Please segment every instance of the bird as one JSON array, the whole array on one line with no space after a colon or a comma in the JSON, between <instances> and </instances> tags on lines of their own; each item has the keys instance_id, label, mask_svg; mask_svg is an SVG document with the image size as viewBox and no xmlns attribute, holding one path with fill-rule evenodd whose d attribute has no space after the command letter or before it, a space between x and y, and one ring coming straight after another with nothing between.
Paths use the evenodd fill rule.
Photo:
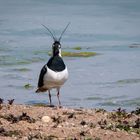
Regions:
<instances>
[{"instance_id":1,"label":"bird","mask_svg":"<svg viewBox=\"0 0 140 140\"><path fill-rule=\"evenodd\" d=\"M50 35L53 39L52 50L52 55L48 61L43 67L40 72L39 78L38 81L38 87L35 93L44 92L48 91L49 99L50 106L54 106L52 104L51 93L51 89L56 89L57 93L58 102L58 106L61 107L60 94L60 89L64 84L67 80L69 75L67 67L64 62L61 53L61 44L60 42L62 37L64 33L68 27L70 23L68 23L62 32L58 40L56 37L48 27L42 24L42 26L44 26L50 34Z\"/></svg>"}]
</instances>

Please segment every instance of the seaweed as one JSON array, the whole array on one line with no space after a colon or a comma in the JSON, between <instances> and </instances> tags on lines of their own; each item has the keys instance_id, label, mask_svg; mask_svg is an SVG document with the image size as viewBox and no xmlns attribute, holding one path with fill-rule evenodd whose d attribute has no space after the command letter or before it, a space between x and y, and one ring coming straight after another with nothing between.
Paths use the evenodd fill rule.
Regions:
<instances>
[{"instance_id":1,"label":"seaweed","mask_svg":"<svg viewBox=\"0 0 140 140\"><path fill-rule=\"evenodd\" d=\"M95 128L96 127L96 123L95 125L92 121L90 124L89 122L89 127L91 128Z\"/></svg>"},{"instance_id":2,"label":"seaweed","mask_svg":"<svg viewBox=\"0 0 140 140\"><path fill-rule=\"evenodd\" d=\"M77 117L73 116L76 114L74 113L69 113L68 118L68 119L75 118Z\"/></svg>"},{"instance_id":3,"label":"seaweed","mask_svg":"<svg viewBox=\"0 0 140 140\"><path fill-rule=\"evenodd\" d=\"M24 87L25 89L29 89L32 88L32 85L28 83L29 84L25 84Z\"/></svg>"},{"instance_id":4,"label":"seaweed","mask_svg":"<svg viewBox=\"0 0 140 140\"><path fill-rule=\"evenodd\" d=\"M125 112L127 111L120 109L122 108L118 108L116 112L112 114L110 118L115 122L113 123L109 123L105 120L102 119L102 120L98 122L99 125L101 129L116 131L117 131L117 129L126 131L127 132L133 132L139 134L140 134L140 118L138 118L134 121L133 122L129 121L128 122L128 118L129 114L127 113Z\"/></svg>"},{"instance_id":5,"label":"seaweed","mask_svg":"<svg viewBox=\"0 0 140 140\"><path fill-rule=\"evenodd\" d=\"M0 118L2 118L12 123L16 123L20 121L27 121L29 123L35 123L35 119L34 119L27 115L27 113L22 113L22 115L16 117L12 114L11 114L4 116L0 116Z\"/></svg>"},{"instance_id":6,"label":"seaweed","mask_svg":"<svg viewBox=\"0 0 140 140\"><path fill-rule=\"evenodd\" d=\"M135 121L135 125L132 127L136 128L140 128L140 118L139 118Z\"/></svg>"},{"instance_id":7,"label":"seaweed","mask_svg":"<svg viewBox=\"0 0 140 140\"><path fill-rule=\"evenodd\" d=\"M18 118L11 114L7 115L9 116L4 116L4 120L5 119L10 122L13 123L17 123L19 121Z\"/></svg>"},{"instance_id":8,"label":"seaweed","mask_svg":"<svg viewBox=\"0 0 140 140\"><path fill-rule=\"evenodd\" d=\"M97 137L93 140L101 140L101 138Z\"/></svg>"},{"instance_id":9,"label":"seaweed","mask_svg":"<svg viewBox=\"0 0 140 140\"><path fill-rule=\"evenodd\" d=\"M11 105L13 104L15 99L10 99L12 100L8 100L8 104Z\"/></svg>"},{"instance_id":10,"label":"seaweed","mask_svg":"<svg viewBox=\"0 0 140 140\"><path fill-rule=\"evenodd\" d=\"M69 138L65 140L78 140L75 136L74 138Z\"/></svg>"},{"instance_id":11,"label":"seaweed","mask_svg":"<svg viewBox=\"0 0 140 140\"><path fill-rule=\"evenodd\" d=\"M125 109L118 108L116 112L116 115L120 117L126 117L127 114Z\"/></svg>"},{"instance_id":12,"label":"seaweed","mask_svg":"<svg viewBox=\"0 0 140 140\"><path fill-rule=\"evenodd\" d=\"M98 113L103 113L108 112L104 109L100 108L99 109L95 109L95 112Z\"/></svg>"},{"instance_id":13,"label":"seaweed","mask_svg":"<svg viewBox=\"0 0 140 140\"><path fill-rule=\"evenodd\" d=\"M5 134L5 136L13 137L14 136L20 136L21 134L22 133L18 130L15 130L11 131L7 131Z\"/></svg>"},{"instance_id":14,"label":"seaweed","mask_svg":"<svg viewBox=\"0 0 140 140\"><path fill-rule=\"evenodd\" d=\"M53 135L49 135L49 136L44 137L44 140L53 140L60 139L58 137Z\"/></svg>"},{"instance_id":15,"label":"seaweed","mask_svg":"<svg viewBox=\"0 0 140 140\"><path fill-rule=\"evenodd\" d=\"M3 127L0 127L0 134L6 131L5 130Z\"/></svg>"},{"instance_id":16,"label":"seaweed","mask_svg":"<svg viewBox=\"0 0 140 140\"><path fill-rule=\"evenodd\" d=\"M21 114L18 118L20 122L22 120L23 121L27 121L29 123L35 123L35 119L34 119L27 115L28 114L23 112L22 115Z\"/></svg>"},{"instance_id":17,"label":"seaweed","mask_svg":"<svg viewBox=\"0 0 140 140\"><path fill-rule=\"evenodd\" d=\"M102 120L97 123L100 125L101 129L103 129L107 128L107 120L100 119Z\"/></svg>"},{"instance_id":18,"label":"seaweed","mask_svg":"<svg viewBox=\"0 0 140 140\"><path fill-rule=\"evenodd\" d=\"M31 70L27 68L16 68L12 70L22 72L27 72Z\"/></svg>"},{"instance_id":19,"label":"seaweed","mask_svg":"<svg viewBox=\"0 0 140 140\"><path fill-rule=\"evenodd\" d=\"M11 130L13 131L9 130L11 131L7 131L2 127L0 127L0 136L4 136L8 137L19 136L21 135L21 131L17 130Z\"/></svg>"},{"instance_id":20,"label":"seaweed","mask_svg":"<svg viewBox=\"0 0 140 140\"><path fill-rule=\"evenodd\" d=\"M33 105L33 106L38 107L47 107L49 106L44 103L36 103L34 104Z\"/></svg>"},{"instance_id":21,"label":"seaweed","mask_svg":"<svg viewBox=\"0 0 140 140\"><path fill-rule=\"evenodd\" d=\"M0 110L1 110L3 106L2 106L4 99L0 98Z\"/></svg>"},{"instance_id":22,"label":"seaweed","mask_svg":"<svg viewBox=\"0 0 140 140\"><path fill-rule=\"evenodd\" d=\"M0 98L0 104L3 104L4 99Z\"/></svg>"},{"instance_id":23,"label":"seaweed","mask_svg":"<svg viewBox=\"0 0 140 140\"><path fill-rule=\"evenodd\" d=\"M56 118L56 116L52 116L51 118L53 121L54 122L57 124L53 127L58 127L56 126L64 121L65 120L62 120L61 116L57 116Z\"/></svg>"},{"instance_id":24,"label":"seaweed","mask_svg":"<svg viewBox=\"0 0 140 140\"><path fill-rule=\"evenodd\" d=\"M97 53L95 52L69 52L63 51L62 54L63 57L89 57L97 55ZM49 55L51 55L50 51L48 54Z\"/></svg>"},{"instance_id":25,"label":"seaweed","mask_svg":"<svg viewBox=\"0 0 140 140\"><path fill-rule=\"evenodd\" d=\"M92 138L86 138L83 140L95 140Z\"/></svg>"},{"instance_id":26,"label":"seaweed","mask_svg":"<svg viewBox=\"0 0 140 140\"><path fill-rule=\"evenodd\" d=\"M131 114L126 112L126 110L124 109L118 108L116 111L111 113L110 118L114 120L114 119L118 119L122 118L123 119L130 118L131 116Z\"/></svg>"},{"instance_id":27,"label":"seaweed","mask_svg":"<svg viewBox=\"0 0 140 140\"><path fill-rule=\"evenodd\" d=\"M63 112L63 115L68 115L68 119L75 118L76 119L75 113L73 112L69 112L65 111L67 112Z\"/></svg>"},{"instance_id":28,"label":"seaweed","mask_svg":"<svg viewBox=\"0 0 140 140\"><path fill-rule=\"evenodd\" d=\"M81 131L80 134L80 136L85 136L86 134L86 132L85 131Z\"/></svg>"},{"instance_id":29,"label":"seaweed","mask_svg":"<svg viewBox=\"0 0 140 140\"><path fill-rule=\"evenodd\" d=\"M116 129L117 127L118 129L127 131L127 132L131 130L131 126L130 126L129 122L125 121L121 121L116 125Z\"/></svg>"},{"instance_id":30,"label":"seaweed","mask_svg":"<svg viewBox=\"0 0 140 140\"><path fill-rule=\"evenodd\" d=\"M87 124L86 121L83 120L79 123L83 126Z\"/></svg>"},{"instance_id":31,"label":"seaweed","mask_svg":"<svg viewBox=\"0 0 140 140\"><path fill-rule=\"evenodd\" d=\"M43 139L42 135L39 133L35 134L29 134L28 136L28 140L39 139Z\"/></svg>"},{"instance_id":32,"label":"seaweed","mask_svg":"<svg viewBox=\"0 0 140 140\"><path fill-rule=\"evenodd\" d=\"M79 46L77 46L72 49L76 50L80 50L83 49Z\"/></svg>"},{"instance_id":33,"label":"seaweed","mask_svg":"<svg viewBox=\"0 0 140 140\"><path fill-rule=\"evenodd\" d=\"M132 111L131 114L134 114L139 115L140 113L140 107L137 107L136 110Z\"/></svg>"}]
</instances>

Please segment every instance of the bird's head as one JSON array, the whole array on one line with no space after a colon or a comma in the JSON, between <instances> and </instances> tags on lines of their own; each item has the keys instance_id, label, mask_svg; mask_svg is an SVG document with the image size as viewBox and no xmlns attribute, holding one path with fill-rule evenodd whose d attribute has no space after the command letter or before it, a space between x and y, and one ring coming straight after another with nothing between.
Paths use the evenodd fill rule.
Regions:
<instances>
[{"instance_id":1,"label":"bird's head","mask_svg":"<svg viewBox=\"0 0 140 140\"><path fill-rule=\"evenodd\" d=\"M61 56L61 45L59 41L55 41L52 46L52 52L53 56L57 56L57 55Z\"/></svg>"},{"instance_id":2,"label":"bird's head","mask_svg":"<svg viewBox=\"0 0 140 140\"><path fill-rule=\"evenodd\" d=\"M61 34L58 40L55 35L56 34L53 34L49 28L42 24L47 30L50 34L51 37L53 38L54 42L52 45L52 52L53 56L59 55L60 57L61 55L61 46L60 42L62 38L63 35L70 24L70 22L69 22L64 29Z\"/></svg>"}]
</instances>

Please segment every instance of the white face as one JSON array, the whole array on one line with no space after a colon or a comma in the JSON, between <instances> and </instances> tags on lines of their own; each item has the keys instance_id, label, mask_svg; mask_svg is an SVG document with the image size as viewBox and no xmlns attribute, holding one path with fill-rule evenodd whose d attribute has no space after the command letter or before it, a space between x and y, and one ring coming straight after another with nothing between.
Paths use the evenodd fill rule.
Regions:
<instances>
[{"instance_id":1,"label":"white face","mask_svg":"<svg viewBox=\"0 0 140 140\"><path fill-rule=\"evenodd\" d=\"M61 45L58 45L58 48L61 49Z\"/></svg>"},{"instance_id":2,"label":"white face","mask_svg":"<svg viewBox=\"0 0 140 140\"><path fill-rule=\"evenodd\" d=\"M61 45L58 45L59 51L59 56L61 56Z\"/></svg>"}]
</instances>

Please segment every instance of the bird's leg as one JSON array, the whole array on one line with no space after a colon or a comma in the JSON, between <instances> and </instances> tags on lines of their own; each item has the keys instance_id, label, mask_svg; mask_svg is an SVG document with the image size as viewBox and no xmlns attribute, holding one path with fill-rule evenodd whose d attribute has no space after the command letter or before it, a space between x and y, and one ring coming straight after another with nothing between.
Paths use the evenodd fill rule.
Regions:
<instances>
[{"instance_id":1,"label":"bird's leg","mask_svg":"<svg viewBox=\"0 0 140 140\"><path fill-rule=\"evenodd\" d=\"M50 107L52 105L51 96L50 90L48 90L49 94L49 95Z\"/></svg>"},{"instance_id":2,"label":"bird's leg","mask_svg":"<svg viewBox=\"0 0 140 140\"><path fill-rule=\"evenodd\" d=\"M61 104L59 96L60 96L60 89L57 89L57 95L59 106L60 108L61 106Z\"/></svg>"}]
</instances>

